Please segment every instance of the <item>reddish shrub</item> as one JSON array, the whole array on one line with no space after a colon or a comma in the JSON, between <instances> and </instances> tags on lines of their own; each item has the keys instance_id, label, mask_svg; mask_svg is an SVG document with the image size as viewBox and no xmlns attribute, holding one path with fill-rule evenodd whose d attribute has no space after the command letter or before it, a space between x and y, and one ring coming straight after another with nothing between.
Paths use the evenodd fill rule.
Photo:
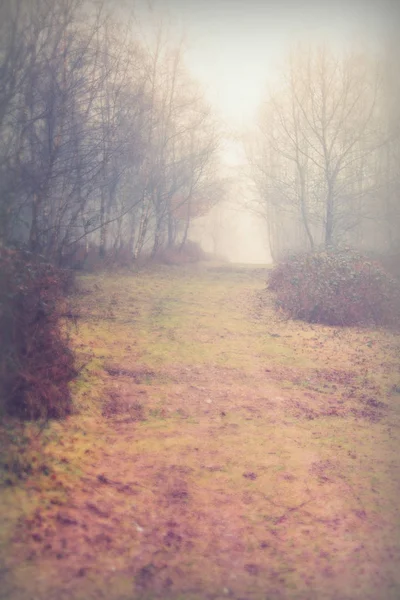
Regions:
<instances>
[{"instance_id":1,"label":"reddish shrub","mask_svg":"<svg viewBox=\"0 0 400 600\"><path fill-rule=\"evenodd\" d=\"M85 243L77 243L71 248L64 252L61 258L60 263L60 267L67 268L77 270L82 270L88 253L88 248Z\"/></svg>"},{"instance_id":2,"label":"reddish shrub","mask_svg":"<svg viewBox=\"0 0 400 600\"><path fill-rule=\"evenodd\" d=\"M101 256L99 247L94 244L90 244L87 248L84 244L79 244L70 254L63 257L62 265L75 270L83 270L89 272L94 272L98 271L130 267L133 262L133 255L132 251L125 247L107 250L105 256Z\"/></svg>"},{"instance_id":3,"label":"reddish shrub","mask_svg":"<svg viewBox=\"0 0 400 600\"><path fill-rule=\"evenodd\" d=\"M122 247L117 249L113 249L108 252L105 260L105 264L108 269L115 268L126 268L130 267L133 263L133 252L129 249L125 247Z\"/></svg>"},{"instance_id":4,"label":"reddish shrub","mask_svg":"<svg viewBox=\"0 0 400 600\"><path fill-rule=\"evenodd\" d=\"M105 258L101 257L100 258L99 247L94 244L89 244L87 247L85 243L80 243L71 249L69 253L65 253L62 258L61 265L62 267L76 270L84 270L90 272L92 272L106 268Z\"/></svg>"},{"instance_id":5,"label":"reddish shrub","mask_svg":"<svg viewBox=\"0 0 400 600\"><path fill-rule=\"evenodd\" d=\"M370 324L386 326L393 326L398 323L400 307L400 285L383 268L378 262L369 260L355 252L345 249L295 255L277 264L271 273L268 282L268 288L275 293L276 302L290 317L316 323L345 326L361 324L365 325Z\"/></svg>"},{"instance_id":6,"label":"reddish shrub","mask_svg":"<svg viewBox=\"0 0 400 600\"><path fill-rule=\"evenodd\" d=\"M62 315L65 311L65 292L70 291L72 284L71 271L58 269L28 252L0 248L0 330L1 334L0 353L0 390L4 409L9 413L25 418L56 418L66 416L71 410L71 398L68 383L76 374L73 355L69 347L61 326Z\"/></svg>"},{"instance_id":7,"label":"reddish shrub","mask_svg":"<svg viewBox=\"0 0 400 600\"><path fill-rule=\"evenodd\" d=\"M170 265L178 265L198 262L209 259L208 255L203 250L199 244L188 240L182 247L178 246L175 246L171 248L161 249L158 251L155 257L155 261Z\"/></svg>"},{"instance_id":8,"label":"reddish shrub","mask_svg":"<svg viewBox=\"0 0 400 600\"><path fill-rule=\"evenodd\" d=\"M379 257L379 259L386 271L399 280L400 280L400 253L397 253L386 255Z\"/></svg>"}]
</instances>

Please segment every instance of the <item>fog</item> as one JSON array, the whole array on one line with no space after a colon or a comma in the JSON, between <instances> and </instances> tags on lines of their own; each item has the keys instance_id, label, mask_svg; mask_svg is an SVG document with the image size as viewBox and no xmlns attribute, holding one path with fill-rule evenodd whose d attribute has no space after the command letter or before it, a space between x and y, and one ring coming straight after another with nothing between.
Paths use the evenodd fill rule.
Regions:
<instances>
[{"instance_id":1,"label":"fog","mask_svg":"<svg viewBox=\"0 0 400 600\"><path fill-rule=\"evenodd\" d=\"M199 243L206 252L216 255L216 257L237 263L266 264L270 263L271 259L264 221L244 208L236 207L228 201L215 206L207 215L193 221L190 231L190 239Z\"/></svg>"},{"instance_id":2,"label":"fog","mask_svg":"<svg viewBox=\"0 0 400 600\"><path fill-rule=\"evenodd\" d=\"M311 45L328 44L333 51L342 52L347 48L367 48L373 52L379 52L384 44L388 32L397 20L396 3L367 1L339 2L288 2L217 0L213 2L201 2L197 0L164 0L152 3L155 12L164 16L177 40L183 34L185 53L185 63L191 74L199 82L207 100L223 125L225 137L222 154L222 168L233 169L238 173L246 166L247 160L241 140L243 133L254 127L260 106L269 89L281 83L285 59L296 41L306 41ZM268 242L268 230L265 216L261 219L251 208L255 190L241 181L240 195L234 192L207 215L193 221L190 228L190 238L200 242L206 251L215 251L233 261L244 262L269 262L271 258ZM150 18L146 4L138 3L143 19Z\"/></svg>"}]
</instances>

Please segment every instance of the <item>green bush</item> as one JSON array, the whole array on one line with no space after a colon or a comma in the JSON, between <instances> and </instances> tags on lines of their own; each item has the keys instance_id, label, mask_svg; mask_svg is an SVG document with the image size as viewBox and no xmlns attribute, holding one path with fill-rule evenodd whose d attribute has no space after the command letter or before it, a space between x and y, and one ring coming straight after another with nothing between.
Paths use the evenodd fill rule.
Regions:
<instances>
[{"instance_id":1,"label":"green bush","mask_svg":"<svg viewBox=\"0 0 400 600\"><path fill-rule=\"evenodd\" d=\"M342 249L300 254L290 257L276 265L269 276L268 288L274 292L277 305L291 317L309 322L338 326L364 325L393 326L398 325L400 301L399 282L392 278L377 261L373 261L349 249Z\"/></svg>"},{"instance_id":2,"label":"green bush","mask_svg":"<svg viewBox=\"0 0 400 600\"><path fill-rule=\"evenodd\" d=\"M68 341L62 326L62 315L66 312L65 295L72 288L71 271L58 269L30 253L19 250L0 248L0 390L1 408L8 413L24 418L60 418L71 412L71 398L68 384L76 375L73 355L68 345Z\"/></svg>"}]
</instances>

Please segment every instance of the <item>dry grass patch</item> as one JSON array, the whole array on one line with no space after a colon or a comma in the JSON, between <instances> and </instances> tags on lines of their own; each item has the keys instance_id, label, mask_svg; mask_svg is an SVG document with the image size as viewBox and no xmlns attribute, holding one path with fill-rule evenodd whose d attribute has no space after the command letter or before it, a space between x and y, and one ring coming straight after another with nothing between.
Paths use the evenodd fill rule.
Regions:
<instances>
[{"instance_id":1,"label":"dry grass patch","mask_svg":"<svg viewBox=\"0 0 400 600\"><path fill-rule=\"evenodd\" d=\"M64 422L51 425L39 436L28 436L24 448L24 460L36 453L48 468L47 475L35 470L2 489L1 498L10 520L1 537L8 595L19 599L118 600L168 598L175 600L262 599L394 599L399 596L399 463L398 459L399 405L398 337L375 330L340 329L292 323L275 314L264 297L263 273L239 269L213 271L210 266L203 270L160 268L138 274L82 277L82 287L94 290L79 297L81 324L74 340L76 348L92 357L74 388L75 406L81 411ZM13 452L22 445L17 439Z\"/></svg>"}]
</instances>

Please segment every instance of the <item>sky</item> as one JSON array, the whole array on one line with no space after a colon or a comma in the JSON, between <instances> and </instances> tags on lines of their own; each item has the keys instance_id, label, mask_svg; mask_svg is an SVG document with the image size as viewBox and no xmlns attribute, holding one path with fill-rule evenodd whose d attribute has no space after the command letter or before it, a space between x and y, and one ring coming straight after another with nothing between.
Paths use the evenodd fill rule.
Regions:
<instances>
[{"instance_id":1,"label":"sky","mask_svg":"<svg viewBox=\"0 0 400 600\"><path fill-rule=\"evenodd\" d=\"M319 43L324 42L337 49L356 43L366 44L373 49L379 48L390 30L395 31L400 24L400 8L400 0L256 0L151 0L156 12L161 11L167 17L173 34L178 38L184 33L185 47L185 63L190 73L201 85L206 98L230 134L234 136L254 126L258 107L269 89L279 78L286 54L294 43L300 40ZM259 262L256 257L265 262L269 257L259 224L250 213L230 211L231 231L235 231L236 238L231 245L240 253L233 258L247 262ZM228 137L224 146L223 159L227 168L233 170L245 162L245 156L241 144ZM143 7L148 0L137 0L135 5L145 22L147 17Z\"/></svg>"},{"instance_id":2,"label":"sky","mask_svg":"<svg viewBox=\"0 0 400 600\"><path fill-rule=\"evenodd\" d=\"M365 43L374 48L384 39L388 28L393 22L395 7L400 4L400 0L196 0L151 0L155 13L162 12L170 22L172 32L178 39L184 32L186 65L193 77L201 83L206 98L228 131L234 135L254 125L257 110L268 89L279 78L285 58L292 44L298 40L325 42L339 49L358 42ZM235 166L245 159L239 143L227 142L225 153L226 163ZM148 0L137 0L135 4L137 11L146 19Z\"/></svg>"},{"instance_id":3,"label":"sky","mask_svg":"<svg viewBox=\"0 0 400 600\"><path fill-rule=\"evenodd\" d=\"M322 0L167 0L159 0L153 4L169 15L175 31L183 30L186 34L186 63L193 76L202 83L207 98L226 123L234 128L243 127L251 123L268 84L277 77L285 55L292 43L298 39L328 41L331 45L339 47L364 38L372 45L376 44L386 26L385 20L389 12L390 0L337 0L330 2Z\"/></svg>"}]
</instances>

